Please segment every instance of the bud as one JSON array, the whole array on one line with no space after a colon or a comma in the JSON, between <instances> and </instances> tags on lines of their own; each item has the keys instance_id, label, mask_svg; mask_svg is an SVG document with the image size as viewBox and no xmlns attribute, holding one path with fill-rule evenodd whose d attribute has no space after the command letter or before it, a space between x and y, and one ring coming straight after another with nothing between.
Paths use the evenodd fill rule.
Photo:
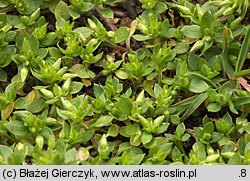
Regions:
<instances>
[{"instance_id":1,"label":"bud","mask_svg":"<svg viewBox=\"0 0 250 181\"><path fill-rule=\"evenodd\" d=\"M27 25L27 23L28 25L30 21L28 17L27 16L23 16L20 18L20 22Z\"/></svg>"},{"instance_id":2,"label":"bud","mask_svg":"<svg viewBox=\"0 0 250 181\"><path fill-rule=\"evenodd\" d=\"M148 29L144 24L140 23L138 25L139 30L144 34L149 34L149 30Z\"/></svg>"},{"instance_id":3,"label":"bud","mask_svg":"<svg viewBox=\"0 0 250 181\"><path fill-rule=\"evenodd\" d=\"M52 66L54 68L52 69L59 70L60 69L61 63L61 58L60 58L55 62L54 62Z\"/></svg>"},{"instance_id":4,"label":"bud","mask_svg":"<svg viewBox=\"0 0 250 181\"><path fill-rule=\"evenodd\" d=\"M48 146L51 148L55 148L56 144L55 142L55 138L52 136L51 136L48 141Z\"/></svg>"},{"instance_id":5,"label":"bud","mask_svg":"<svg viewBox=\"0 0 250 181\"><path fill-rule=\"evenodd\" d=\"M68 92L70 87L71 81L71 79L69 78L67 78L62 87L62 93L65 94L67 93L65 92Z\"/></svg>"},{"instance_id":6,"label":"bud","mask_svg":"<svg viewBox=\"0 0 250 181\"><path fill-rule=\"evenodd\" d=\"M204 46L204 41L203 40L200 40L196 41L196 42L192 47L190 51L190 52L194 52Z\"/></svg>"},{"instance_id":7,"label":"bud","mask_svg":"<svg viewBox=\"0 0 250 181\"><path fill-rule=\"evenodd\" d=\"M196 4L197 15L198 15L199 20L201 20L204 13L203 12L201 8L200 4Z\"/></svg>"},{"instance_id":8,"label":"bud","mask_svg":"<svg viewBox=\"0 0 250 181\"><path fill-rule=\"evenodd\" d=\"M47 97L51 99L55 97L54 96L53 92L51 92L51 91L44 88L40 89L40 93L41 91L42 93L43 94Z\"/></svg>"},{"instance_id":9,"label":"bud","mask_svg":"<svg viewBox=\"0 0 250 181\"><path fill-rule=\"evenodd\" d=\"M149 127L149 121L147 119L140 115L138 115L138 117L140 121L140 123L141 123L143 127Z\"/></svg>"},{"instance_id":10,"label":"bud","mask_svg":"<svg viewBox=\"0 0 250 181\"><path fill-rule=\"evenodd\" d=\"M53 94L54 92L55 96L60 97L62 95L62 91L60 86L57 85L59 84L55 84L53 88Z\"/></svg>"},{"instance_id":11,"label":"bud","mask_svg":"<svg viewBox=\"0 0 250 181\"><path fill-rule=\"evenodd\" d=\"M158 127L163 121L165 117L164 116L164 115L157 117L154 121L153 123L155 127L156 125Z\"/></svg>"},{"instance_id":12,"label":"bud","mask_svg":"<svg viewBox=\"0 0 250 181\"><path fill-rule=\"evenodd\" d=\"M30 21L34 21L37 20L37 19L40 15L40 8L37 9L37 10L32 13L30 17Z\"/></svg>"},{"instance_id":13,"label":"bud","mask_svg":"<svg viewBox=\"0 0 250 181\"><path fill-rule=\"evenodd\" d=\"M115 36L115 32L111 31L109 31L108 30L107 35L109 38L114 38Z\"/></svg>"},{"instance_id":14,"label":"bud","mask_svg":"<svg viewBox=\"0 0 250 181\"><path fill-rule=\"evenodd\" d=\"M32 133L36 133L37 131L36 127L30 127L29 129Z\"/></svg>"},{"instance_id":15,"label":"bud","mask_svg":"<svg viewBox=\"0 0 250 181\"><path fill-rule=\"evenodd\" d=\"M239 17L237 18L233 21L232 21L230 25L230 29L235 30L239 25L242 19L242 17Z\"/></svg>"},{"instance_id":16,"label":"bud","mask_svg":"<svg viewBox=\"0 0 250 181\"><path fill-rule=\"evenodd\" d=\"M231 7L228 7L223 13L224 17L225 16L232 14L234 11L235 10Z\"/></svg>"},{"instance_id":17,"label":"bud","mask_svg":"<svg viewBox=\"0 0 250 181\"><path fill-rule=\"evenodd\" d=\"M44 144L44 137L39 135L36 137L36 143L40 149L42 149Z\"/></svg>"},{"instance_id":18,"label":"bud","mask_svg":"<svg viewBox=\"0 0 250 181\"><path fill-rule=\"evenodd\" d=\"M98 31L98 28L92 19L88 19L89 26L92 30L97 31Z\"/></svg>"},{"instance_id":19,"label":"bud","mask_svg":"<svg viewBox=\"0 0 250 181\"><path fill-rule=\"evenodd\" d=\"M183 14L187 15L191 15L191 13L190 9L184 6L183 6L176 4L176 6Z\"/></svg>"},{"instance_id":20,"label":"bud","mask_svg":"<svg viewBox=\"0 0 250 181\"><path fill-rule=\"evenodd\" d=\"M72 103L69 101L61 97L61 101L64 107L68 110L73 111L74 107Z\"/></svg>"},{"instance_id":21,"label":"bud","mask_svg":"<svg viewBox=\"0 0 250 181\"><path fill-rule=\"evenodd\" d=\"M20 72L21 81L24 82L27 77L28 73L28 69L25 67L23 67Z\"/></svg>"},{"instance_id":22,"label":"bud","mask_svg":"<svg viewBox=\"0 0 250 181\"><path fill-rule=\"evenodd\" d=\"M140 105L143 101L144 99L144 90L142 90L136 99L136 103L137 101Z\"/></svg>"}]
</instances>

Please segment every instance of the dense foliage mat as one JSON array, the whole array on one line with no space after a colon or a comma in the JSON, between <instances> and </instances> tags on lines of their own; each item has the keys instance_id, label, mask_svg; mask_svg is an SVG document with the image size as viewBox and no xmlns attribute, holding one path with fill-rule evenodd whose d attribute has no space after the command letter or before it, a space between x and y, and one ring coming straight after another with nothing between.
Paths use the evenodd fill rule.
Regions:
<instances>
[{"instance_id":1,"label":"dense foliage mat","mask_svg":"<svg viewBox=\"0 0 250 181\"><path fill-rule=\"evenodd\" d=\"M1 113L0 130L0 164L119 164L123 165L132 164L250 164L250 87L248 83L250 72L250 59L249 46L250 42L249 9L249 0L168 0L48 0L0 0L0 109Z\"/></svg>"}]
</instances>

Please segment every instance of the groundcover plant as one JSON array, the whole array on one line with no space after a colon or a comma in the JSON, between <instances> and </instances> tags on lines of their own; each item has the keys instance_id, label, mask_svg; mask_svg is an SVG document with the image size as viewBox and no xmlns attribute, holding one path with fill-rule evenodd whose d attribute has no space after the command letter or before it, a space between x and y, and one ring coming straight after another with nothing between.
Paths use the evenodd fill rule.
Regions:
<instances>
[{"instance_id":1,"label":"groundcover plant","mask_svg":"<svg viewBox=\"0 0 250 181\"><path fill-rule=\"evenodd\" d=\"M128 0L0 0L0 109L1 113L0 130L0 164L116 164L121 165L158 164L250 164L250 83L250 55L249 51L250 37L250 0Z\"/></svg>"}]
</instances>

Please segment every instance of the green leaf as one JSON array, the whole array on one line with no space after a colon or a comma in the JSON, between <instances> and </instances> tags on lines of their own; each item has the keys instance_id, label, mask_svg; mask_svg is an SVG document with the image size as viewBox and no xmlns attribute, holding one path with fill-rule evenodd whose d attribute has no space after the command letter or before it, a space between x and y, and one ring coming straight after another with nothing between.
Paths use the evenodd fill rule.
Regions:
<instances>
[{"instance_id":1,"label":"green leaf","mask_svg":"<svg viewBox=\"0 0 250 181\"><path fill-rule=\"evenodd\" d=\"M201 19L201 27L202 29L209 28L213 25L214 21L214 16L212 15L210 11L206 11L203 15ZM211 29L212 31L212 28Z\"/></svg>"},{"instance_id":2,"label":"green leaf","mask_svg":"<svg viewBox=\"0 0 250 181\"><path fill-rule=\"evenodd\" d=\"M117 109L121 112L125 114L130 115L132 110L133 104L131 100L127 97L121 97L116 104Z\"/></svg>"},{"instance_id":3,"label":"green leaf","mask_svg":"<svg viewBox=\"0 0 250 181\"><path fill-rule=\"evenodd\" d=\"M1 0L0 3L0 7L3 8L7 7L9 4L10 3L6 0Z\"/></svg>"},{"instance_id":4,"label":"green leaf","mask_svg":"<svg viewBox=\"0 0 250 181\"><path fill-rule=\"evenodd\" d=\"M80 34L85 38L87 38L91 36L93 32L94 31L86 27L79 27L75 29L74 28L73 32L76 32Z\"/></svg>"},{"instance_id":5,"label":"green leaf","mask_svg":"<svg viewBox=\"0 0 250 181\"><path fill-rule=\"evenodd\" d=\"M113 118L110 116L104 116L100 117L100 118L95 121L97 122L95 122L89 126L90 128L94 127L98 127L96 128L101 127L102 127L111 125Z\"/></svg>"},{"instance_id":6,"label":"green leaf","mask_svg":"<svg viewBox=\"0 0 250 181\"><path fill-rule=\"evenodd\" d=\"M83 87L83 83L75 81L74 81L72 82L71 83L69 93L70 94L75 94L79 92Z\"/></svg>"},{"instance_id":7,"label":"green leaf","mask_svg":"<svg viewBox=\"0 0 250 181\"><path fill-rule=\"evenodd\" d=\"M143 132L141 137L141 141L144 145L148 143L153 139L153 135L150 133Z\"/></svg>"},{"instance_id":8,"label":"green leaf","mask_svg":"<svg viewBox=\"0 0 250 181\"><path fill-rule=\"evenodd\" d=\"M133 38L138 41L143 41L151 39L151 37L146 35L136 34L132 36L134 37Z\"/></svg>"},{"instance_id":9,"label":"green leaf","mask_svg":"<svg viewBox=\"0 0 250 181\"><path fill-rule=\"evenodd\" d=\"M212 134L214 131L214 124L212 122L207 122L204 126L203 128L203 132L206 133L208 133L212 135Z\"/></svg>"},{"instance_id":10,"label":"green leaf","mask_svg":"<svg viewBox=\"0 0 250 181\"><path fill-rule=\"evenodd\" d=\"M15 88L13 84L9 84L6 88L5 91L6 98L10 101L14 100L16 96L16 92Z\"/></svg>"},{"instance_id":11,"label":"green leaf","mask_svg":"<svg viewBox=\"0 0 250 181\"><path fill-rule=\"evenodd\" d=\"M248 142L244 150L244 164L248 164L249 166L250 162L250 142Z\"/></svg>"},{"instance_id":12,"label":"green leaf","mask_svg":"<svg viewBox=\"0 0 250 181\"><path fill-rule=\"evenodd\" d=\"M185 125L182 123L178 125L176 129L176 134L179 138L184 134L185 130Z\"/></svg>"},{"instance_id":13,"label":"green leaf","mask_svg":"<svg viewBox=\"0 0 250 181\"><path fill-rule=\"evenodd\" d=\"M237 60L235 71L236 74L241 70L244 63L246 59L249 47L250 35L250 28L248 27L247 33L244 38L239 54Z\"/></svg>"},{"instance_id":14,"label":"green leaf","mask_svg":"<svg viewBox=\"0 0 250 181\"><path fill-rule=\"evenodd\" d=\"M0 14L0 29L4 27L6 25L7 21L7 16L4 14Z\"/></svg>"},{"instance_id":15,"label":"green leaf","mask_svg":"<svg viewBox=\"0 0 250 181\"><path fill-rule=\"evenodd\" d=\"M13 134L18 137L23 137L29 133L28 129L24 126L22 122L15 120L12 121L5 124L6 128Z\"/></svg>"},{"instance_id":16,"label":"green leaf","mask_svg":"<svg viewBox=\"0 0 250 181\"><path fill-rule=\"evenodd\" d=\"M85 143L91 139L95 132L95 130L88 130L84 132L81 137L81 142L84 143Z\"/></svg>"},{"instance_id":17,"label":"green leaf","mask_svg":"<svg viewBox=\"0 0 250 181\"><path fill-rule=\"evenodd\" d=\"M129 78L129 74L125 71L120 69L116 71L115 74L118 78L123 79L128 79Z\"/></svg>"},{"instance_id":18,"label":"green leaf","mask_svg":"<svg viewBox=\"0 0 250 181\"><path fill-rule=\"evenodd\" d=\"M76 164L76 156L77 152L75 148L73 148L69 150L65 153L65 164Z\"/></svg>"},{"instance_id":19,"label":"green leaf","mask_svg":"<svg viewBox=\"0 0 250 181\"><path fill-rule=\"evenodd\" d=\"M0 96L0 111L5 110L9 102L5 96L1 95Z\"/></svg>"},{"instance_id":20,"label":"green leaf","mask_svg":"<svg viewBox=\"0 0 250 181\"><path fill-rule=\"evenodd\" d=\"M114 39L115 43L120 43L127 39L128 38L130 33L129 28L124 26L125 27L121 27L115 32L115 36Z\"/></svg>"},{"instance_id":21,"label":"green leaf","mask_svg":"<svg viewBox=\"0 0 250 181\"><path fill-rule=\"evenodd\" d=\"M4 145L0 145L0 154L3 160L4 159L6 163L8 159L13 153L13 150L9 147Z\"/></svg>"},{"instance_id":22,"label":"green leaf","mask_svg":"<svg viewBox=\"0 0 250 181\"><path fill-rule=\"evenodd\" d=\"M66 20L68 20L70 17L69 12L69 8L67 4L63 1L61 1L56 5L55 9L54 14L57 20L59 17L60 17Z\"/></svg>"},{"instance_id":23,"label":"green leaf","mask_svg":"<svg viewBox=\"0 0 250 181\"><path fill-rule=\"evenodd\" d=\"M23 97L21 97L15 100L15 109L26 109L27 107L30 103L30 102L27 98Z\"/></svg>"},{"instance_id":24,"label":"green leaf","mask_svg":"<svg viewBox=\"0 0 250 181\"><path fill-rule=\"evenodd\" d=\"M189 117L202 103L206 100L208 96L207 93L201 93L200 95L199 93L199 97L198 95L193 102L185 112L181 118L182 121Z\"/></svg>"},{"instance_id":25,"label":"green leaf","mask_svg":"<svg viewBox=\"0 0 250 181\"><path fill-rule=\"evenodd\" d=\"M108 136L116 137L118 135L119 131L119 129L120 129L118 125L114 124L113 124L109 127L107 135Z\"/></svg>"},{"instance_id":26,"label":"green leaf","mask_svg":"<svg viewBox=\"0 0 250 181\"><path fill-rule=\"evenodd\" d=\"M185 42L180 42L179 44L178 42L174 49L175 50L177 54L182 54L187 52L189 48L189 45Z\"/></svg>"},{"instance_id":27,"label":"green leaf","mask_svg":"<svg viewBox=\"0 0 250 181\"><path fill-rule=\"evenodd\" d=\"M155 162L161 161L165 160L167 156L171 153L173 143L164 143L162 144L158 144L154 146L151 149L150 147L149 155L152 161Z\"/></svg>"},{"instance_id":28,"label":"green leaf","mask_svg":"<svg viewBox=\"0 0 250 181\"><path fill-rule=\"evenodd\" d=\"M202 38L202 36L203 36L201 31L201 27L197 25L185 25L181 30L181 31L186 37L196 39Z\"/></svg>"},{"instance_id":29,"label":"green leaf","mask_svg":"<svg viewBox=\"0 0 250 181\"><path fill-rule=\"evenodd\" d=\"M217 88L217 85L212 81L206 77L199 73L195 72L189 72L186 74L191 75L197 77L197 78L202 80L212 87Z\"/></svg>"},{"instance_id":30,"label":"green leaf","mask_svg":"<svg viewBox=\"0 0 250 181\"><path fill-rule=\"evenodd\" d=\"M37 113L41 111L45 106L45 101L43 99L39 98L37 99L36 99L27 106L27 111L30 111L32 113Z\"/></svg>"},{"instance_id":31,"label":"green leaf","mask_svg":"<svg viewBox=\"0 0 250 181\"><path fill-rule=\"evenodd\" d=\"M188 89L188 90L195 93L201 93L206 91L209 87L209 85L207 83L200 79L194 78L192 79L191 80L189 84Z\"/></svg>"},{"instance_id":32,"label":"green leaf","mask_svg":"<svg viewBox=\"0 0 250 181\"><path fill-rule=\"evenodd\" d=\"M168 7L165 3L161 2L157 2L154 8L153 9L156 14L160 14L165 12L168 8Z\"/></svg>"},{"instance_id":33,"label":"green leaf","mask_svg":"<svg viewBox=\"0 0 250 181\"><path fill-rule=\"evenodd\" d=\"M122 155L119 160L119 164L124 165L139 165L142 161L145 155L145 154L141 151L142 150L136 147L130 147L129 149L125 150L122 154Z\"/></svg>"},{"instance_id":34,"label":"green leaf","mask_svg":"<svg viewBox=\"0 0 250 181\"><path fill-rule=\"evenodd\" d=\"M83 12L87 12L94 8L95 4L92 4L94 3L84 1L82 4L81 9L79 9Z\"/></svg>"},{"instance_id":35,"label":"green leaf","mask_svg":"<svg viewBox=\"0 0 250 181\"><path fill-rule=\"evenodd\" d=\"M219 112L221 108L221 104L217 103L211 103L207 106L207 110L210 112Z\"/></svg>"},{"instance_id":36,"label":"green leaf","mask_svg":"<svg viewBox=\"0 0 250 181\"><path fill-rule=\"evenodd\" d=\"M106 18L111 18L111 20L114 16L113 11L111 9L102 7L99 6L99 10L103 17Z\"/></svg>"},{"instance_id":37,"label":"green leaf","mask_svg":"<svg viewBox=\"0 0 250 181\"><path fill-rule=\"evenodd\" d=\"M7 76L6 72L2 69L0 67L0 81L2 82L6 82L7 80Z\"/></svg>"}]
</instances>

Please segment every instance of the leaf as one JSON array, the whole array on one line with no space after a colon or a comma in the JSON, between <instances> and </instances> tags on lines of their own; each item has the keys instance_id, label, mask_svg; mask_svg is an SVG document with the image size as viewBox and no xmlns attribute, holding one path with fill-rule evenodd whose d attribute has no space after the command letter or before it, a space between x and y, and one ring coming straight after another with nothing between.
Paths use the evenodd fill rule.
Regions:
<instances>
[{"instance_id":1,"label":"leaf","mask_svg":"<svg viewBox=\"0 0 250 181\"><path fill-rule=\"evenodd\" d=\"M16 92L15 88L13 84L9 84L6 88L5 91L6 98L10 101L14 100L16 96Z\"/></svg>"},{"instance_id":2,"label":"leaf","mask_svg":"<svg viewBox=\"0 0 250 181\"><path fill-rule=\"evenodd\" d=\"M77 152L75 148L73 148L69 150L65 153L65 164L76 164L76 156Z\"/></svg>"},{"instance_id":3,"label":"leaf","mask_svg":"<svg viewBox=\"0 0 250 181\"><path fill-rule=\"evenodd\" d=\"M7 22L7 18L6 14L0 14L0 29L1 29L5 26Z\"/></svg>"},{"instance_id":4,"label":"leaf","mask_svg":"<svg viewBox=\"0 0 250 181\"><path fill-rule=\"evenodd\" d=\"M150 133L143 132L141 137L141 141L144 145L148 143L153 139L153 135Z\"/></svg>"},{"instance_id":5,"label":"leaf","mask_svg":"<svg viewBox=\"0 0 250 181\"><path fill-rule=\"evenodd\" d=\"M165 3L161 2L157 2L154 8L152 9L157 13L155 14L160 14L165 12L168 8L168 7Z\"/></svg>"},{"instance_id":6,"label":"leaf","mask_svg":"<svg viewBox=\"0 0 250 181\"><path fill-rule=\"evenodd\" d=\"M2 69L0 67L0 81L6 82L7 80L7 76L6 72Z\"/></svg>"},{"instance_id":7,"label":"leaf","mask_svg":"<svg viewBox=\"0 0 250 181\"><path fill-rule=\"evenodd\" d=\"M0 7L3 8L7 7L9 4L10 3L6 0L1 0L0 3Z\"/></svg>"},{"instance_id":8,"label":"leaf","mask_svg":"<svg viewBox=\"0 0 250 181\"><path fill-rule=\"evenodd\" d=\"M197 77L197 78L202 80L212 87L217 88L217 85L212 81L206 77L199 73L195 72L189 72L186 74L191 75Z\"/></svg>"},{"instance_id":9,"label":"leaf","mask_svg":"<svg viewBox=\"0 0 250 181\"><path fill-rule=\"evenodd\" d=\"M236 74L241 70L244 63L246 59L247 55L250 42L250 28L248 27L247 33L244 38L239 54L237 60L235 71Z\"/></svg>"},{"instance_id":10,"label":"leaf","mask_svg":"<svg viewBox=\"0 0 250 181\"><path fill-rule=\"evenodd\" d=\"M119 79L128 79L129 78L129 74L125 71L121 69L120 69L116 71L115 74Z\"/></svg>"},{"instance_id":11,"label":"leaf","mask_svg":"<svg viewBox=\"0 0 250 181\"><path fill-rule=\"evenodd\" d=\"M45 106L45 101L43 99L39 98L37 99L36 99L27 106L27 111L30 111L32 113L37 113L41 111Z\"/></svg>"},{"instance_id":12,"label":"leaf","mask_svg":"<svg viewBox=\"0 0 250 181\"><path fill-rule=\"evenodd\" d=\"M139 41L143 41L151 39L151 37L146 35L136 34L132 36L135 40Z\"/></svg>"},{"instance_id":13,"label":"leaf","mask_svg":"<svg viewBox=\"0 0 250 181\"><path fill-rule=\"evenodd\" d=\"M104 116L100 117L100 118L95 121L97 122L95 122L89 126L90 128L95 127L102 127L111 125L113 118L110 116Z\"/></svg>"},{"instance_id":14,"label":"leaf","mask_svg":"<svg viewBox=\"0 0 250 181\"><path fill-rule=\"evenodd\" d=\"M177 54L182 54L187 52L189 48L189 45L185 42L180 42L179 44L178 42L174 49L175 50Z\"/></svg>"},{"instance_id":15,"label":"leaf","mask_svg":"<svg viewBox=\"0 0 250 181\"><path fill-rule=\"evenodd\" d=\"M196 39L202 38L202 36L203 36L201 31L201 27L197 25L185 25L181 30L181 31L186 37Z\"/></svg>"},{"instance_id":16,"label":"leaf","mask_svg":"<svg viewBox=\"0 0 250 181\"><path fill-rule=\"evenodd\" d=\"M195 100L193 102L185 112L181 118L182 122L183 121L191 115L202 103L206 100L208 96L207 93L202 93L200 94L199 95L199 96L195 98Z\"/></svg>"},{"instance_id":17,"label":"leaf","mask_svg":"<svg viewBox=\"0 0 250 181\"><path fill-rule=\"evenodd\" d=\"M125 114L130 115L132 110L133 104L131 100L127 97L121 97L116 104L117 109L121 112Z\"/></svg>"},{"instance_id":18,"label":"leaf","mask_svg":"<svg viewBox=\"0 0 250 181\"><path fill-rule=\"evenodd\" d=\"M6 163L8 159L13 153L13 150L9 147L4 145L0 145L0 154L3 160L4 159Z\"/></svg>"},{"instance_id":19,"label":"leaf","mask_svg":"<svg viewBox=\"0 0 250 181\"><path fill-rule=\"evenodd\" d=\"M74 81L72 82L71 83L69 93L70 94L75 94L79 92L83 87L83 83L75 81Z\"/></svg>"},{"instance_id":20,"label":"leaf","mask_svg":"<svg viewBox=\"0 0 250 181\"><path fill-rule=\"evenodd\" d=\"M237 79L244 88L249 92L250 92L250 86L247 82L247 80L242 77L238 77Z\"/></svg>"},{"instance_id":21,"label":"leaf","mask_svg":"<svg viewBox=\"0 0 250 181\"><path fill-rule=\"evenodd\" d=\"M176 129L176 133L175 133L179 138L184 134L185 130L185 125L182 123L178 125Z\"/></svg>"},{"instance_id":22,"label":"leaf","mask_svg":"<svg viewBox=\"0 0 250 181\"><path fill-rule=\"evenodd\" d=\"M114 39L115 43L120 43L126 40L129 36L130 32L128 27L124 26L122 27L121 27L115 32L115 36Z\"/></svg>"},{"instance_id":23,"label":"leaf","mask_svg":"<svg viewBox=\"0 0 250 181\"><path fill-rule=\"evenodd\" d=\"M24 126L22 122L15 120L12 121L5 124L6 128L13 134L18 137L23 137L27 134L29 133L28 129Z\"/></svg>"},{"instance_id":24,"label":"leaf","mask_svg":"<svg viewBox=\"0 0 250 181\"><path fill-rule=\"evenodd\" d=\"M119 131L119 129L120 129L118 125L114 124L113 124L109 127L107 135L108 136L116 137L118 135Z\"/></svg>"},{"instance_id":25,"label":"leaf","mask_svg":"<svg viewBox=\"0 0 250 181\"><path fill-rule=\"evenodd\" d=\"M6 108L6 109L1 111L1 115L2 119L6 119L10 116L13 111L14 107L14 102L10 102Z\"/></svg>"},{"instance_id":26,"label":"leaf","mask_svg":"<svg viewBox=\"0 0 250 181\"><path fill-rule=\"evenodd\" d=\"M59 17L60 17L66 20L68 20L70 17L69 12L69 8L67 4L63 1L61 1L56 5L55 9L54 14L57 20Z\"/></svg>"},{"instance_id":27,"label":"leaf","mask_svg":"<svg viewBox=\"0 0 250 181\"><path fill-rule=\"evenodd\" d=\"M250 143L249 141L245 147L244 152L244 164L248 164L249 166L250 162Z\"/></svg>"},{"instance_id":28,"label":"leaf","mask_svg":"<svg viewBox=\"0 0 250 181\"><path fill-rule=\"evenodd\" d=\"M201 93L206 91L209 87L209 85L207 83L200 79L194 78L192 79L191 80L189 84L188 89L188 90L195 93Z\"/></svg>"},{"instance_id":29,"label":"leaf","mask_svg":"<svg viewBox=\"0 0 250 181\"><path fill-rule=\"evenodd\" d=\"M158 144L149 149L149 155L152 160L152 161L157 162L157 161L161 161L165 160L167 156L171 153L173 143L165 143L161 144Z\"/></svg>"},{"instance_id":30,"label":"leaf","mask_svg":"<svg viewBox=\"0 0 250 181\"><path fill-rule=\"evenodd\" d=\"M103 17L106 18L113 18L114 16L113 11L111 9L102 7L99 6L99 10Z\"/></svg>"},{"instance_id":31,"label":"leaf","mask_svg":"<svg viewBox=\"0 0 250 181\"><path fill-rule=\"evenodd\" d=\"M213 25L214 21L214 16L212 15L210 11L206 11L202 16L201 21L201 27L202 29L209 28Z\"/></svg>"},{"instance_id":32,"label":"leaf","mask_svg":"<svg viewBox=\"0 0 250 181\"><path fill-rule=\"evenodd\" d=\"M91 36L93 32L94 31L86 27L79 27L75 29L74 28L73 32L76 32L80 34L85 38L87 38Z\"/></svg>"},{"instance_id":33,"label":"leaf","mask_svg":"<svg viewBox=\"0 0 250 181\"><path fill-rule=\"evenodd\" d=\"M75 7L70 5L69 8L69 14L73 19L73 20L77 19L81 17L81 15Z\"/></svg>"},{"instance_id":34,"label":"leaf","mask_svg":"<svg viewBox=\"0 0 250 181\"><path fill-rule=\"evenodd\" d=\"M96 4L92 4L94 3L84 1L82 4L81 9L79 9L83 12L87 12L91 10L91 8L92 10L95 5Z\"/></svg>"},{"instance_id":35,"label":"leaf","mask_svg":"<svg viewBox=\"0 0 250 181\"><path fill-rule=\"evenodd\" d=\"M207 122L203 127L203 131L204 133L208 133L212 135L212 134L214 131L214 124L211 122Z\"/></svg>"},{"instance_id":36,"label":"leaf","mask_svg":"<svg viewBox=\"0 0 250 181\"><path fill-rule=\"evenodd\" d=\"M119 160L119 164L122 165L139 165L142 161L145 155L141 150L142 149L140 149L136 147L130 147L129 149L125 150L122 154L122 155Z\"/></svg>"},{"instance_id":37,"label":"leaf","mask_svg":"<svg viewBox=\"0 0 250 181\"><path fill-rule=\"evenodd\" d=\"M0 111L5 110L7 107L9 102L6 98L5 96L1 95L0 96Z\"/></svg>"},{"instance_id":38,"label":"leaf","mask_svg":"<svg viewBox=\"0 0 250 181\"><path fill-rule=\"evenodd\" d=\"M221 108L221 104L217 103L211 103L207 106L207 110L210 112L219 112Z\"/></svg>"},{"instance_id":39,"label":"leaf","mask_svg":"<svg viewBox=\"0 0 250 181\"><path fill-rule=\"evenodd\" d=\"M222 43L223 41L222 56L219 58L222 58L222 66L223 70L222 68L224 74L227 74L228 77L231 78L233 77L233 73L234 73L233 67L230 61L229 54L229 46L230 34L230 30L227 28L225 28L222 34Z\"/></svg>"}]
</instances>

